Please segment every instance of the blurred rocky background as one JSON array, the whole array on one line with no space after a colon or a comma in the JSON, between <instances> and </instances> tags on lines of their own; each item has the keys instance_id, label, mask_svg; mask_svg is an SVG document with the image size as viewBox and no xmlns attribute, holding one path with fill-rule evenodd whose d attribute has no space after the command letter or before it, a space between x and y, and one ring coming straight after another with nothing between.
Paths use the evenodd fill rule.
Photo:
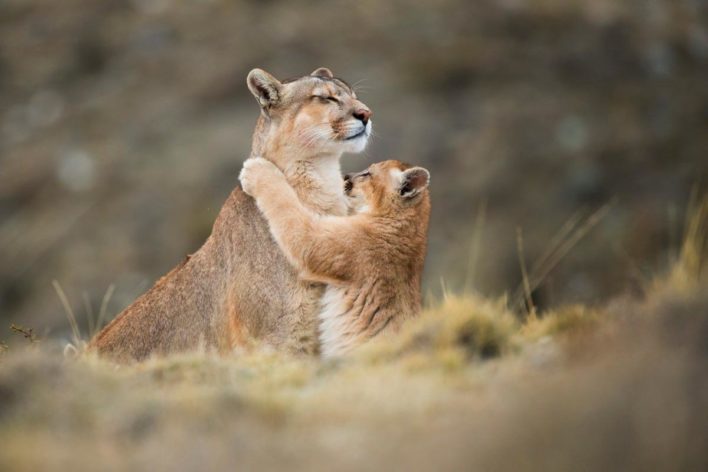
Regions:
<instances>
[{"instance_id":1,"label":"blurred rocky background","mask_svg":"<svg viewBox=\"0 0 708 472\"><path fill-rule=\"evenodd\" d=\"M432 173L433 214L426 277L427 292L437 293L443 283L452 290L473 289L489 296L515 290L521 280L517 236L520 228L527 264L539 259L567 220L584 216L612 201L611 209L553 270L534 295L541 307L573 302L595 303L641 285L649 273L666 266L677 249L691 189L706 185L708 174L708 2L701 0L525 0L312 1L0 0L0 323L15 322L56 333L69 329L51 281L58 280L80 318L97 309L109 286L116 288L107 310L113 316L206 239L219 208L237 182L238 171L249 152L250 135L259 110L244 84L247 72L258 65L281 78L298 76L324 65L357 87L359 95L374 111L375 135L366 155L345 157L345 170L362 169L371 162L395 157L427 167Z\"/></svg>"}]
</instances>

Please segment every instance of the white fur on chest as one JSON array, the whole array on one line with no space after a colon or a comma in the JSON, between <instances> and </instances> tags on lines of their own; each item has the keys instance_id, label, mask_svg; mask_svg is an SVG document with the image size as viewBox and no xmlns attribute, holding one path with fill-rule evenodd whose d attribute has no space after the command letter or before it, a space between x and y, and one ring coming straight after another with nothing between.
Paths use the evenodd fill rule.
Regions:
<instances>
[{"instance_id":1,"label":"white fur on chest","mask_svg":"<svg viewBox=\"0 0 708 472\"><path fill-rule=\"evenodd\" d=\"M349 342L345 335L348 317L344 315L348 309L345 302L345 293L344 289L328 285L321 300L321 308L319 313L320 345L322 357L327 358L339 355L345 352L349 346Z\"/></svg>"},{"instance_id":2,"label":"white fur on chest","mask_svg":"<svg viewBox=\"0 0 708 472\"><path fill-rule=\"evenodd\" d=\"M340 160L339 157L331 158L320 158L313 163L316 174L319 177L322 190L328 194L336 197L340 199L344 198L344 184L341 172Z\"/></svg>"}]
</instances>

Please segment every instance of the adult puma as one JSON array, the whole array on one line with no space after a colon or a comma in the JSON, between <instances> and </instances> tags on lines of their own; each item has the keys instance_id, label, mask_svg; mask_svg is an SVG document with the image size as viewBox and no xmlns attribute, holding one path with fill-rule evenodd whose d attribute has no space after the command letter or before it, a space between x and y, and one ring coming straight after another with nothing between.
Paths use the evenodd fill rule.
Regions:
<instances>
[{"instance_id":1,"label":"adult puma","mask_svg":"<svg viewBox=\"0 0 708 472\"><path fill-rule=\"evenodd\" d=\"M323 293L323 285L302 280L271 237L268 226L251 197L236 188L222 207L208 239L200 249L156 282L154 286L129 306L90 341L88 349L120 361L140 360L152 355L161 355L203 347L221 352L227 352L254 339L287 352L317 353L318 341L316 313ZM281 170L303 204L318 215L344 215L347 211L339 160L344 152L361 152L365 147L372 130L371 111L356 96L352 88L325 68L320 68L308 76L281 82L263 70L255 69L248 74L247 84L262 109L254 132L251 155L265 157Z\"/></svg>"}]
</instances>

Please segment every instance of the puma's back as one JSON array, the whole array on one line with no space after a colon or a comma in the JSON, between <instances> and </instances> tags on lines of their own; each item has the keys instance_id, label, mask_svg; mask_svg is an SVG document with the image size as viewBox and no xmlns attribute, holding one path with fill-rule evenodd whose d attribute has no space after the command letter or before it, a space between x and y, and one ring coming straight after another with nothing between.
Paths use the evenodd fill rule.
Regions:
<instances>
[{"instance_id":1,"label":"puma's back","mask_svg":"<svg viewBox=\"0 0 708 472\"><path fill-rule=\"evenodd\" d=\"M318 350L316 313L323 290L323 286L301 281L272 238L267 224L251 197L236 187L220 211L210 236L201 248L165 276L108 324L89 344L89 349L121 361L144 359L149 356L203 348L225 352L256 340L285 351L314 353ZM344 214L346 210L339 160L343 152L358 152L363 150L371 130L370 111L357 99L352 89L325 69L318 69L310 76L282 83L262 70L256 69L249 74L248 85L262 107L254 135L252 153L269 159L283 171L303 202L319 214Z\"/></svg>"},{"instance_id":2,"label":"puma's back","mask_svg":"<svg viewBox=\"0 0 708 472\"><path fill-rule=\"evenodd\" d=\"M316 328L298 321L297 312L307 312L319 297L319 289L304 287L271 238L267 225L251 198L237 188L232 193L222 208L210 236L202 247L163 277L147 292L140 297L109 324L92 340L91 345L99 352L121 360L142 359L150 355L205 348L226 351L251 339L261 339L271 344L295 350L315 351L316 343L308 338L316 335ZM293 335L300 340L299 345L287 346Z\"/></svg>"}]
</instances>

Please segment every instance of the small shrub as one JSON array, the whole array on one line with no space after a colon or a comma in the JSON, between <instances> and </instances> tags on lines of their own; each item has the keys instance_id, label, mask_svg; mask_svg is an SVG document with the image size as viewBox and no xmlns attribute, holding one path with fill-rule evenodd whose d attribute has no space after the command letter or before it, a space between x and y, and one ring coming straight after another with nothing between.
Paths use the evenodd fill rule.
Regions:
<instances>
[{"instance_id":1,"label":"small shrub","mask_svg":"<svg viewBox=\"0 0 708 472\"><path fill-rule=\"evenodd\" d=\"M32 328L26 328L20 325L13 324L9 327L12 331L20 335L21 335L31 343L33 344L39 342L39 338L35 335Z\"/></svg>"}]
</instances>

